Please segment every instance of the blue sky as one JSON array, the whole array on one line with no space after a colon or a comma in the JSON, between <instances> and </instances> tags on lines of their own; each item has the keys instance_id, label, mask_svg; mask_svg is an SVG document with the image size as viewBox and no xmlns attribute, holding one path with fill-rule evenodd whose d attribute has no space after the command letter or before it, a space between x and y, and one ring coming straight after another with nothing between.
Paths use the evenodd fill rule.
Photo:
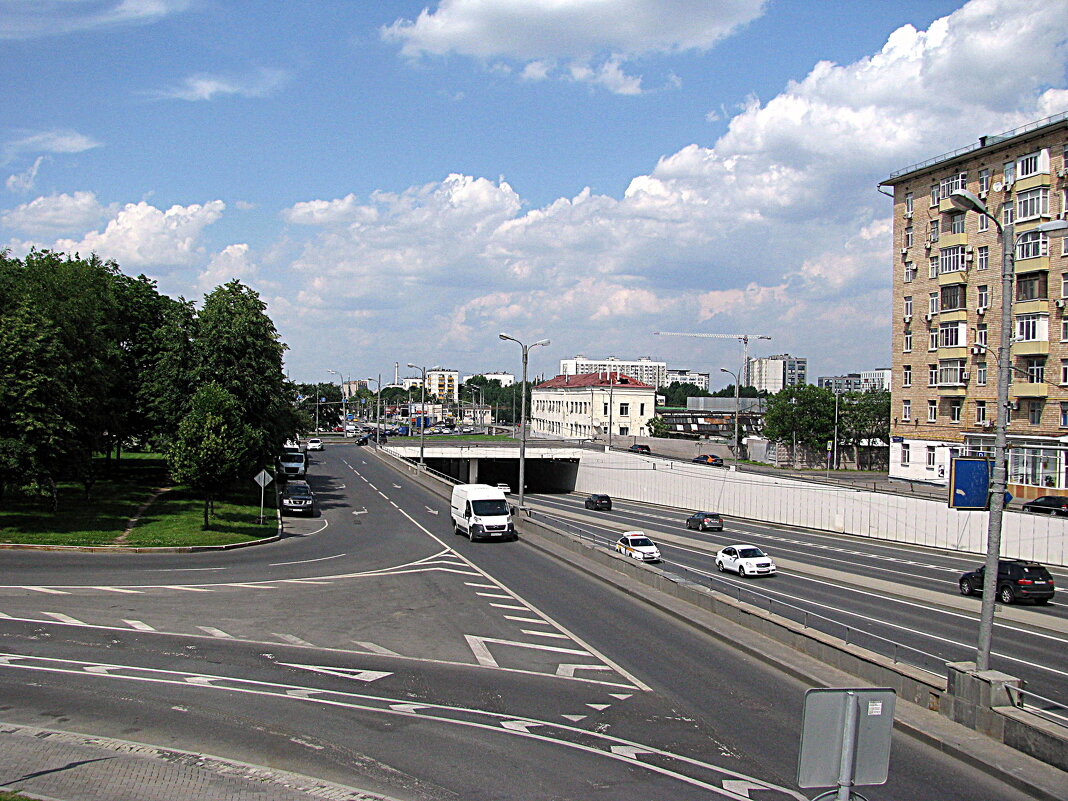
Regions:
<instances>
[{"instance_id":1,"label":"blue sky","mask_svg":"<svg viewBox=\"0 0 1068 801\"><path fill-rule=\"evenodd\" d=\"M559 359L576 355L652 356L694 370L736 369L740 346L727 340L658 338L653 330L771 335L753 355L787 352L808 357L812 377L889 365L891 204L874 186L894 169L1068 108L1068 3L1001 0L830 3L817 0L443 0L432 2L333 2L239 3L216 0L0 0L0 73L5 111L0 130L0 245L20 257L33 247L97 253L158 281L162 292L194 298L235 276L259 290L289 349L286 365L296 381L328 380L328 368L353 376L392 374L393 362L448 366L466 372L518 370L518 347L498 340L497 332L554 343L532 352L532 372L553 375Z\"/></svg>"}]
</instances>

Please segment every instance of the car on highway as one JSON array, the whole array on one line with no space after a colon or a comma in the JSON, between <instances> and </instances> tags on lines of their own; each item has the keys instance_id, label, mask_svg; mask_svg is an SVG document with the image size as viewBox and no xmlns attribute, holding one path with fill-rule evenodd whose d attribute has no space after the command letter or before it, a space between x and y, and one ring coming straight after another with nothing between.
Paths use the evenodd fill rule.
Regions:
<instances>
[{"instance_id":1,"label":"car on highway","mask_svg":"<svg viewBox=\"0 0 1068 801\"><path fill-rule=\"evenodd\" d=\"M304 479L307 473L307 463L306 454L299 451L286 450L278 457L277 464L277 473L278 477L284 480L295 479Z\"/></svg>"},{"instance_id":2,"label":"car on highway","mask_svg":"<svg viewBox=\"0 0 1068 801\"><path fill-rule=\"evenodd\" d=\"M584 500L584 508L599 511L611 511L612 507L612 501L609 495L602 494L591 494Z\"/></svg>"},{"instance_id":3,"label":"car on highway","mask_svg":"<svg viewBox=\"0 0 1068 801\"><path fill-rule=\"evenodd\" d=\"M691 460L694 463L704 464L709 466L724 467L724 460L719 456L707 454L703 454L695 457Z\"/></svg>"},{"instance_id":4,"label":"car on highway","mask_svg":"<svg viewBox=\"0 0 1068 801\"><path fill-rule=\"evenodd\" d=\"M701 531L707 531L712 530L719 531L723 531L723 521L720 514L708 512L695 512L686 519L686 528Z\"/></svg>"},{"instance_id":5,"label":"car on highway","mask_svg":"<svg viewBox=\"0 0 1068 801\"><path fill-rule=\"evenodd\" d=\"M997 582L997 598L1004 604L1010 604L1024 600L1031 600L1040 605L1045 605L1055 594L1054 581L1047 568L1038 563L1027 559L999 560ZM959 580L959 589L961 594L966 596L982 594L985 569L985 565L962 575Z\"/></svg>"},{"instance_id":6,"label":"car on highway","mask_svg":"<svg viewBox=\"0 0 1068 801\"><path fill-rule=\"evenodd\" d=\"M777 568L772 559L757 546L746 544L736 544L727 546L719 551L715 558L716 567L721 572L727 571L736 572L740 577L763 576L776 574Z\"/></svg>"},{"instance_id":7,"label":"car on highway","mask_svg":"<svg viewBox=\"0 0 1068 801\"><path fill-rule=\"evenodd\" d=\"M281 494L281 504L283 512L288 512L298 514L314 515L315 503L314 495L306 481L294 480L287 483Z\"/></svg>"},{"instance_id":8,"label":"car on highway","mask_svg":"<svg viewBox=\"0 0 1068 801\"><path fill-rule=\"evenodd\" d=\"M1031 513L1052 515L1059 516L1068 516L1068 497L1064 496L1049 495L1037 497L1022 504L1022 511Z\"/></svg>"},{"instance_id":9,"label":"car on highway","mask_svg":"<svg viewBox=\"0 0 1068 801\"><path fill-rule=\"evenodd\" d=\"M616 551L626 556L645 562L656 562L661 560L660 551L653 541L642 531L630 531L624 533L615 543L614 547Z\"/></svg>"},{"instance_id":10,"label":"car on highway","mask_svg":"<svg viewBox=\"0 0 1068 801\"><path fill-rule=\"evenodd\" d=\"M307 451L321 451L324 449L324 445L322 439L318 438L310 438L307 443Z\"/></svg>"},{"instance_id":11,"label":"car on highway","mask_svg":"<svg viewBox=\"0 0 1068 801\"><path fill-rule=\"evenodd\" d=\"M636 453L645 454L651 454L651 450L650 446L641 444L632 444L628 449L628 451Z\"/></svg>"}]
</instances>

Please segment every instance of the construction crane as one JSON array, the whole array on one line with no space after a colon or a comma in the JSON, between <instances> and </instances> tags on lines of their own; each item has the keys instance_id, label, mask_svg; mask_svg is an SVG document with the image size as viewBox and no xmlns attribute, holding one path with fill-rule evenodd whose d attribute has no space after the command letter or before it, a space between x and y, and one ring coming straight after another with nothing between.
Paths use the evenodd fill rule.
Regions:
<instances>
[{"instance_id":1,"label":"construction crane","mask_svg":"<svg viewBox=\"0 0 1068 801\"><path fill-rule=\"evenodd\" d=\"M742 342L743 346L743 360L742 375L739 376L739 383L745 382L747 386L750 385L748 371L748 347L750 339L757 340L771 340L770 336L763 335L735 334L693 333L671 332L654 332L654 335L700 338L736 339Z\"/></svg>"}]
</instances>

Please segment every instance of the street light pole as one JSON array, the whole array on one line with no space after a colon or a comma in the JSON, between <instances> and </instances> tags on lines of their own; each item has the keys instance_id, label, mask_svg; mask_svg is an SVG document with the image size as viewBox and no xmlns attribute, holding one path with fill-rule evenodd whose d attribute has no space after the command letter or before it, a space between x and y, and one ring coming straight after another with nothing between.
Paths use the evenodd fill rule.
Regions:
<instances>
[{"instance_id":1,"label":"street light pole","mask_svg":"<svg viewBox=\"0 0 1068 801\"><path fill-rule=\"evenodd\" d=\"M998 349L998 376L993 468L991 472L988 527L976 662L977 671L989 671L1005 500L1007 485L1006 453L1009 394L1012 372L1011 358L1012 312L1015 249L1021 237L1031 233L1048 234L1054 237L1064 236L1068 229L1068 221L1058 220L1041 223L1014 238L1014 225L1003 225L979 198L968 190L959 189L952 192L949 198L954 208L964 212L975 211L993 222L1002 241L1002 266L1001 327Z\"/></svg>"},{"instance_id":2,"label":"street light pole","mask_svg":"<svg viewBox=\"0 0 1068 801\"><path fill-rule=\"evenodd\" d=\"M512 341L520 345L522 352L521 412L520 435L519 490L519 507L524 508L525 492L525 472L526 428L526 390L528 359L529 350L534 347L541 346L546 346L550 344L550 339L543 339L527 345L515 338L501 332L498 339Z\"/></svg>"},{"instance_id":3,"label":"street light pole","mask_svg":"<svg viewBox=\"0 0 1068 801\"><path fill-rule=\"evenodd\" d=\"M736 464L740 457L740 387L739 389L740 379L739 374L724 368L720 368L720 371L731 375L735 380L735 408L734 431L735 458Z\"/></svg>"},{"instance_id":4,"label":"street light pole","mask_svg":"<svg viewBox=\"0 0 1068 801\"><path fill-rule=\"evenodd\" d=\"M337 371L328 369L327 372L338 376L341 382L342 406L342 420L343 436L347 434L347 413L345 387L346 383L344 375Z\"/></svg>"},{"instance_id":5,"label":"street light pole","mask_svg":"<svg viewBox=\"0 0 1068 801\"><path fill-rule=\"evenodd\" d=\"M369 382L377 380L378 390L375 403L375 448L380 447L381 433L381 425L380 404L382 388L381 373L379 373L377 379L369 377L365 380Z\"/></svg>"},{"instance_id":6,"label":"street light pole","mask_svg":"<svg viewBox=\"0 0 1068 801\"><path fill-rule=\"evenodd\" d=\"M425 467L424 456L424 447L426 420L425 395L426 381L426 367L420 367L412 363L408 363L408 368L420 369L422 374L421 385L421 404L420 413L418 417L420 424L420 440L419 463L421 469Z\"/></svg>"}]
</instances>

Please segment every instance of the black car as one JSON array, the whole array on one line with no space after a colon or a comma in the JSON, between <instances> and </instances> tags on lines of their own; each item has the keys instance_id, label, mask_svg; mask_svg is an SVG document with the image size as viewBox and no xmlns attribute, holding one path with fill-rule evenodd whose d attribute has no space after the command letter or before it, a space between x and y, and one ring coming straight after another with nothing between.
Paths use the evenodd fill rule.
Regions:
<instances>
[{"instance_id":1,"label":"black car","mask_svg":"<svg viewBox=\"0 0 1068 801\"><path fill-rule=\"evenodd\" d=\"M1016 559L1018 560L999 560L997 583L997 596L1002 603L1009 604L1024 600L1032 600L1037 604L1046 604L1054 595L1054 581L1047 568L1037 562ZM966 596L982 593L985 565L962 575L959 580L959 589L961 594Z\"/></svg>"},{"instance_id":2,"label":"black car","mask_svg":"<svg viewBox=\"0 0 1068 801\"><path fill-rule=\"evenodd\" d=\"M719 531L723 531L723 521L721 515L714 513L696 512L686 519L686 528L702 531L714 530Z\"/></svg>"},{"instance_id":3,"label":"black car","mask_svg":"<svg viewBox=\"0 0 1068 801\"><path fill-rule=\"evenodd\" d=\"M724 463L722 458L716 455L702 454L692 459L692 462L719 467L723 467Z\"/></svg>"},{"instance_id":4,"label":"black car","mask_svg":"<svg viewBox=\"0 0 1068 801\"><path fill-rule=\"evenodd\" d=\"M1024 503L1021 509L1025 512L1061 516L1068 516L1068 497L1064 496L1050 495L1038 497Z\"/></svg>"},{"instance_id":5,"label":"black car","mask_svg":"<svg viewBox=\"0 0 1068 801\"><path fill-rule=\"evenodd\" d=\"M282 511L301 514L314 515L315 500L312 492L306 481L290 481L281 492Z\"/></svg>"},{"instance_id":6,"label":"black car","mask_svg":"<svg viewBox=\"0 0 1068 801\"><path fill-rule=\"evenodd\" d=\"M584 502L585 508L591 510L610 511L612 508L612 502L610 496L603 494L591 494Z\"/></svg>"},{"instance_id":7,"label":"black car","mask_svg":"<svg viewBox=\"0 0 1068 801\"><path fill-rule=\"evenodd\" d=\"M632 444L628 449L628 451L636 453L647 454L651 454L650 446L641 444Z\"/></svg>"}]
</instances>

